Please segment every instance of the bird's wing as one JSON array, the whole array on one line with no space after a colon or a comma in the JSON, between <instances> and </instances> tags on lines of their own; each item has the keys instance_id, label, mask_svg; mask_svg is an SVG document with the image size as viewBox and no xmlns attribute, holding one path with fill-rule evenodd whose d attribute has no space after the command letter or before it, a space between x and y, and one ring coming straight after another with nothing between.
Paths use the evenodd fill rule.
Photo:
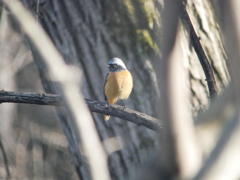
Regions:
<instances>
[{"instance_id":1,"label":"bird's wing","mask_svg":"<svg viewBox=\"0 0 240 180\"><path fill-rule=\"evenodd\" d=\"M107 98L105 92L105 87L109 73L106 75L104 86L103 88L103 92L105 97L105 101L107 101Z\"/></svg>"}]
</instances>

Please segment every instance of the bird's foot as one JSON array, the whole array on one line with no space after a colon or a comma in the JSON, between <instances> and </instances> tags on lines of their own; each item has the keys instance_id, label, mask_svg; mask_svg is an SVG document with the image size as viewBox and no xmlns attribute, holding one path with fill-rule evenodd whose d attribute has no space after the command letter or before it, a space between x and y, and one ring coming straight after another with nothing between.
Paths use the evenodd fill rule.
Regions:
<instances>
[{"instance_id":1,"label":"bird's foot","mask_svg":"<svg viewBox=\"0 0 240 180\"><path fill-rule=\"evenodd\" d=\"M122 109L126 109L128 107L124 104L122 107Z\"/></svg>"},{"instance_id":2,"label":"bird's foot","mask_svg":"<svg viewBox=\"0 0 240 180\"><path fill-rule=\"evenodd\" d=\"M105 107L109 109L110 109L110 105L107 101Z\"/></svg>"},{"instance_id":3,"label":"bird's foot","mask_svg":"<svg viewBox=\"0 0 240 180\"><path fill-rule=\"evenodd\" d=\"M124 98L122 101L123 102L123 106L122 109L128 108L127 107L125 104Z\"/></svg>"}]
</instances>

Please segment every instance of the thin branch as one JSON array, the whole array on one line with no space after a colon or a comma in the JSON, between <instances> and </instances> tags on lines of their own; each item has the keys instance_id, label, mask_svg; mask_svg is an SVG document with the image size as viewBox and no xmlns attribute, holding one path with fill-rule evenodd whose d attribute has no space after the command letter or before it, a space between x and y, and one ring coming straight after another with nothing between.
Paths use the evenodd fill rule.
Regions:
<instances>
[{"instance_id":1,"label":"thin branch","mask_svg":"<svg viewBox=\"0 0 240 180\"><path fill-rule=\"evenodd\" d=\"M185 8L183 11L183 15L181 16L181 20L183 21L185 25L184 25L187 30L188 33L189 31L191 42L198 57L201 64L206 77L206 80L207 82L210 95L211 98L215 97L217 94L217 86L216 84L212 66L211 65L206 55L200 42L200 39L195 30L192 23L190 18Z\"/></svg>"},{"instance_id":2,"label":"thin branch","mask_svg":"<svg viewBox=\"0 0 240 180\"><path fill-rule=\"evenodd\" d=\"M105 102L101 102L87 99L85 99L88 106L91 111L103 114L107 114L113 116L121 118L134 123L138 125L141 125L148 128L153 130L158 131L161 129L161 125L160 120L157 119L147 115L146 114L135 111L128 108L123 109L122 106L114 105L109 105L109 108ZM63 98L59 95L48 94L42 93L26 93L12 92L8 92L3 90L1 91L0 92L0 102L3 103L21 103L30 104L43 105L62 106L64 105L63 100Z\"/></svg>"},{"instance_id":3,"label":"thin branch","mask_svg":"<svg viewBox=\"0 0 240 180\"><path fill-rule=\"evenodd\" d=\"M26 93L12 92L8 92L3 90L1 91L0 92L0 102L3 103L19 103L30 104L43 105L62 106L63 106L63 99L61 96L57 95L41 93Z\"/></svg>"}]
</instances>

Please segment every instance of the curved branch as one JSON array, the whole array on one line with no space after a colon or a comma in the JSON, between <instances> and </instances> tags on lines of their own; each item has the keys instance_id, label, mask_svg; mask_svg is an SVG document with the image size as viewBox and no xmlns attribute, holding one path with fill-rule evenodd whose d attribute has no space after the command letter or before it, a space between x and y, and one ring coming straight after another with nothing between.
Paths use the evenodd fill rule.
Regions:
<instances>
[{"instance_id":1,"label":"curved branch","mask_svg":"<svg viewBox=\"0 0 240 180\"><path fill-rule=\"evenodd\" d=\"M128 108L123 109L122 106L115 105L111 105L107 106L106 102L101 102L93 100L85 99L88 106L91 111L103 114L107 114L113 116L121 118L139 125L141 125L153 130L158 131L161 129L161 124L160 120L157 119L147 115ZM10 92L2 90L1 92L0 90L0 102L3 103L22 103L29 104L44 105L59 106L63 106L63 98L59 95L40 93L28 93Z\"/></svg>"},{"instance_id":2,"label":"curved branch","mask_svg":"<svg viewBox=\"0 0 240 180\"><path fill-rule=\"evenodd\" d=\"M204 72L208 86L209 91L211 99L217 95L217 86L216 84L212 66L211 65L206 55L200 42L200 39L197 34L194 28L190 18L185 8L181 17L181 18L184 23L184 25L188 32L191 40L192 45L198 57Z\"/></svg>"}]
</instances>

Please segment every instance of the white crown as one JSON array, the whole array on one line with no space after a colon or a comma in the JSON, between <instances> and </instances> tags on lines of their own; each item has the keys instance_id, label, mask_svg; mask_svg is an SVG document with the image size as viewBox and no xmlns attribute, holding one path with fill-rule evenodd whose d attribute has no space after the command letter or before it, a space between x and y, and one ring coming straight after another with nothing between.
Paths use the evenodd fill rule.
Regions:
<instances>
[{"instance_id":1,"label":"white crown","mask_svg":"<svg viewBox=\"0 0 240 180\"><path fill-rule=\"evenodd\" d=\"M127 69L124 63L120 58L115 57L109 61L108 64L111 65L112 64L116 64L121 66L125 69Z\"/></svg>"}]
</instances>

